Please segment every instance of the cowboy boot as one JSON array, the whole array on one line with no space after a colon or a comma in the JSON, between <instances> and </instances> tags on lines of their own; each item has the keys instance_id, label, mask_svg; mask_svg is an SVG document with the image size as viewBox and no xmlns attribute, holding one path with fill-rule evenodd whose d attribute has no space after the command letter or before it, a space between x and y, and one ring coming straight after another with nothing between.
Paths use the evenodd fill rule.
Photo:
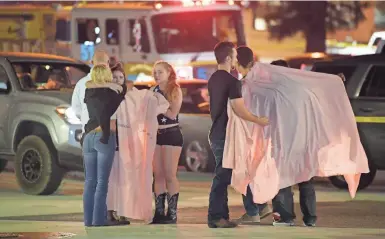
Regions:
<instances>
[{"instance_id":1,"label":"cowboy boot","mask_svg":"<svg viewBox=\"0 0 385 239\"><path fill-rule=\"evenodd\" d=\"M160 224L164 223L165 219L165 207L166 193L164 193L157 196L155 194L155 212L152 223L155 224Z\"/></svg>"},{"instance_id":2,"label":"cowboy boot","mask_svg":"<svg viewBox=\"0 0 385 239\"><path fill-rule=\"evenodd\" d=\"M167 194L168 204L167 216L165 217L167 218L166 223L169 224L175 224L177 221L177 205L178 203L179 193L177 193L173 195Z\"/></svg>"}]
</instances>

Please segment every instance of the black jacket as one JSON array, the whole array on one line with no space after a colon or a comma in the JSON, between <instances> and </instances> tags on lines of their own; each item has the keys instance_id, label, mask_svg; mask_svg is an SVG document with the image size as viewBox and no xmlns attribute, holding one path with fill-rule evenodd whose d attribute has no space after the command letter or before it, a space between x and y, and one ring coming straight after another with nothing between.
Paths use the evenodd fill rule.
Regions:
<instances>
[{"instance_id":1,"label":"black jacket","mask_svg":"<svg viewBox=\"0 0 385 239\"><path fill-rule=\"evenodd\" d=\"M89 120L85 127L85 135L99 126L101 127L103 134L100 140L103 143L107 145L110 134L110 118L115 112L118 108L126 93L127 87L123 84L123 92L119 93L119 94L112 90L108 88L94 88L86 89L84 102L86 103L89 115Z\"/></svg>"}]
</instances>

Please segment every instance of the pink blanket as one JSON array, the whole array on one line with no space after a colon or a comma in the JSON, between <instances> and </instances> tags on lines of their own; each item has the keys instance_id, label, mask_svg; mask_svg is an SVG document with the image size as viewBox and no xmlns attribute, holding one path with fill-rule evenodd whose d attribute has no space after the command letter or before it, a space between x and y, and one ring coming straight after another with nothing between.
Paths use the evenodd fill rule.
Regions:
<instances>
[{"instance_id":1,"label":"pink blanket","mask_svg":"<svg viewBox=\"0 0 385 239\"><path fill-rule=\"evenodd\" d=\"M354 115L342 81L336 76L257 63L243 81L243 95L246 104L250 111L256 115L269 117L271 125L263 129L257 125L242 120L235 115L232 108L228 106L229 121L227 127L226 141L223 162L223 167L233 169L232 186L241 193L245 195L247 185L251 186L255 203L263 203L269 201L277 194L278 190L310 179L315 176L326 177L337 175L344 175L349 187L351 198L355 197L361 173L369 173L367 157L360 141Z\"/></svg>"},{"instance_id":2,"label":"pink blanket","mask_svg":"<svg viewBox=\"0 0 385 239\"><path fill-rule=\"evenodd\" d=\"M141 90L133 89L133 91L129 91L118 109L117 114L119 145L119 152L116 152L112 168L109 184L108 198L107 199L108 209L116 211L119 216L124 216L132 219L143 220L148 223L152 220L152 163L156 142L156 137L158 125L156 116L161 113L165 113L169 106L168 101L161 95L148 90Z\"/></svg>"}]
</instances>

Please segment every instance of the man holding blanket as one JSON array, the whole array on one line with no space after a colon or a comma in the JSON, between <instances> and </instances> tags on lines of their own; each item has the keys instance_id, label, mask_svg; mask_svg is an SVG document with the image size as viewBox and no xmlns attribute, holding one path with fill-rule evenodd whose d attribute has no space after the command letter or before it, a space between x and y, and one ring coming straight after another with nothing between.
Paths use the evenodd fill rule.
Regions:
<instances>
[{"instance_id":1,"label":"man holding blanket","mask_svg":"<svg viewBox=\"0 0 385 239\"><path fill-rule=\"evenodd\" d=\"M237 52L233 43L229 42L220 42L215 47L214 51L218 66L218 70L209 78L208 89L210 97L210 114L213 123L209 135L209 141L216 161L215 176L213 180L209 199L208 220L208 226L211 228L227 228L236 227L237 224L229 221L228 197L227 188L230 184L231 180L232 170L228 169L222 167L222 162L225 142L227 122L228 122L227 107L228 101L237 116L245 120L264 126L268 124L268 119L258 117L252 114L247 110L243 100L241 90L242 86L240 81L229 73L235 66Z\"/></svg>"}]
</instances>

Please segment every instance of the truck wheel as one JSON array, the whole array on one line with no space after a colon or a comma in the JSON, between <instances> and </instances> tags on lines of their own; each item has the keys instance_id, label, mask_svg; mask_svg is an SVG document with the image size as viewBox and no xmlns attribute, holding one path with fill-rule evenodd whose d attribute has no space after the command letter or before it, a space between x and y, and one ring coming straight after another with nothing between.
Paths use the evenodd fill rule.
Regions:
<instances>
[{"instance_id":1,"label":"truck wheel","mask_svg":"<svg viewBox=\"0 0 385 239\"><path fill-rule=\"evenodd\" d=\"M358 190L361 190L367 188L373 181L375 177L376 173L376 169L370 169L370 172L365 174L361 174L360 181L358 188ZM348 189L348 186L343 176L331 176L333 177L329 177L329 179L334 186L340 189Z\"/></svg>"},{"instance_id":2,"label":"truck wheel","mask_svg":"<svg viewBox=\"0 0 385 239\"><path fill-rule=\"evenodd\" d=\"M42 138L32 135L24 138L20 143L17 148L15 163L15 172L18 183L22 189L26 194L37 195L49 195L55 192L60 185L63 178L64 172L58 165L55 156L55 151L44 142Z\"/></svg>"},{"instance_id":3,"label":"truck wheel","mask_svg":"<svg viewBox=\"0 0 385 239\"><path fill-rule=\"evenodd\" d=\"M0 159L0 173L4 171L7 165L8 161L3 159Z\"/></svg>"}]
</instances>

